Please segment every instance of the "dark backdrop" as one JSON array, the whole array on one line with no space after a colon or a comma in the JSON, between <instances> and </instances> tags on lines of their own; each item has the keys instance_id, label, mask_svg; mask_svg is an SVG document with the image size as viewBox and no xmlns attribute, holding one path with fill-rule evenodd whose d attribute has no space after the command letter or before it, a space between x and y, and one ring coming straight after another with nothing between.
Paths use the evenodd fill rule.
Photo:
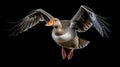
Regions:
<instances>
[{"instance_id":1,"label":"dark backdrop","mask_svg":"<svg viewBox=\"0 0 120 67\"><path fill-rule=\"evenodd\" d=\"M86 32L84 33L79 34L80 37L90 40L91 42L86 48L78 50L75 50L74 55L72 60L68 61L67 59L63 60L62 61L61 54L61 47L60 47L52 40L51 35L52 27L45 27L44 24L46 23L40 23L34 27L23 33L18 35L17 37L8 37L8 34L11 32L3 31L3 29L8 28L12 25L7 23L7 22L16 21L22 19L30 10L41 8L53 15L54 17L58 17L60 19L71 19L78 9L79 9L80 5L85 5L96 11L94 12L104 17L108 17L107 22L112 25L112 12L111 7L113 7L112 3L110 3L110 1L100 0L68 0L68 2L64 0L54 0L56 1L48 0L15 0L17 1L9 0L4 0L4 3L2 0L0 3L0 27L1 33L0 38L1 40L0 45L2 58L3 60L2 61L3 63L18 64L32 64L34 63L39 65L40 64L75 64L84 65L90 63L89 65L93 65L97 64L100 65L107 64L111 64L106 62L111 61L112 57L110 56L113 54L112 49L115 47L113 46L112 45L112 33L110 34L110 38L102 38L94 28L92 28ZM112 27L109 28L112 30ZM69 51L68 49L67 52Z\"/></svg>"}]
</instances>

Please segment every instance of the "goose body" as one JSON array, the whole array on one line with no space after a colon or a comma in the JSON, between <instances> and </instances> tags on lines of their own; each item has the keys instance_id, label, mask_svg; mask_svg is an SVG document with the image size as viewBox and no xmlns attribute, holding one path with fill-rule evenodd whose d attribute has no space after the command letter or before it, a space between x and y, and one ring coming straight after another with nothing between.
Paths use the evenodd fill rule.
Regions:
<instances>
[{"instance_id":1,"label":"goose body","mask_svg":"<svg viewBox=\"0 0 120 67\"><path fill-rule=\"evenodd\" d=\"M46 22L46 25L44 26L52 26L53 28L52 33L52 37L55 42L60 46L62 47L61 52L63 60L64 59L67 57L69 61L71 59L72 59L74 49L81 49L88 45L90 42L90 41L83 39L79 37L78 36L77 32L85 32L93 26L98 32L103 37L108 37L108 33L106 33L110 31L109 30L107 27L108 24L98 15L93 12L93 10L86 6L82 5L78 11L73 17L72 19L68 20L61 20L52 16L52 15L48 13L42 9L37 9L32 11L25 17L19 21L18 21L16 25L9 30L13 31L14 32L10 35L13 36L15 36L19 34L20 33L24 32L31 28L40 22ZM70 51L67 56L64 49L65 48L70 49Z\"/></svg>"},{"instance_id":2,"label":"goose body","mask_svg":"<svg viewBox=\"0 0 120 67\"><path fill-rule=\"evenodd\" d=\"M58 34L55 32L54 27L52 32L52 37L53 39L58 45L65 48L68 48L68 49L79 49L85 47L90 42L86 40L84 40L84 42L86 42L86 43L84 43L85 45L83 46L83 43L80 44L80 40L79 40L79 37L77 36L77 33L74 28L72 28L69 20L61 20L60 22L61 22L61 25L62 25L62 29L64 32L62 34ZM83 40L83 39L82 39ZM83 42L83 41L82 42ZM69 45L68 45L69 44Z\"/></svg>"}]
</instances>

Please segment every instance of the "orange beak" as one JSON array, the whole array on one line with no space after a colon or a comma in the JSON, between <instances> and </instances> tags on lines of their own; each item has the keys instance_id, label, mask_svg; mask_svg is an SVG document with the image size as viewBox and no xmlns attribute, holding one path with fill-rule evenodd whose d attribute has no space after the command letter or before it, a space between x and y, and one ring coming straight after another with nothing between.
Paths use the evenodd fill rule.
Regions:
<instances>
[{"instance_id":1,"label":"orange beak","mask_svg":"<svg viewBox=\"0 0 120 67\"><path fill-rule=\"evenodd\" d=\"M53 26L54 22L53 18L52 20L51 18L50 21L45 25L48 26Z\"/></svg>"}]
</instances>

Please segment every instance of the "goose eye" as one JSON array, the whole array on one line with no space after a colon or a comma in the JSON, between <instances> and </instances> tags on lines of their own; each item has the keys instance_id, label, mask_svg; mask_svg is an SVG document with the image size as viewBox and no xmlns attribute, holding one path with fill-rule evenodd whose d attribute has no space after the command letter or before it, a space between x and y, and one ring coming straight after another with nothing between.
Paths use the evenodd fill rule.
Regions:
<instances>
[{"instance_id":1,"label":"goose eye","mask_svg":"<svg viewBox=\"0 0 120 67\"><path fill-rule=\"evenodd\" d=\"M58 20L53 20L56 22Z\"/></svg>"}]
</instances>

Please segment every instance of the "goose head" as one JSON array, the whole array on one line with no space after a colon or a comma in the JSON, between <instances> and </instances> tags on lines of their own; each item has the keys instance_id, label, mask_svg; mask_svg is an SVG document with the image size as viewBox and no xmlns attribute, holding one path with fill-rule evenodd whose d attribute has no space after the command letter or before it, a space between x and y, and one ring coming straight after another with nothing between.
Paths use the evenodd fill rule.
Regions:
<instances>
[{"instance_id":1,"label":"goose head","mask_svg":"<svg viewBox=\"0 0 120 67\"><path fill-rule=\"evenodd\" d=\"M54 30L56 35L62 35L64 32L63 28L62 30L62 25L60 20L58 18L54 18L50 20L46 25L47 26L53 26Z\"/></svg>"},{"instance_id":2,"label":"goose head","mask_svg":"<svg viewBox=\"0 0 120 67\"><path fill-rule=\"evenodd\" d=\"M59 19L57 18L52 18L54 19L50 19L50 21L45 25L48 26L52 26L58 28L56 27L61 27L61 23Z\"/></svg>"}]
</instances>

